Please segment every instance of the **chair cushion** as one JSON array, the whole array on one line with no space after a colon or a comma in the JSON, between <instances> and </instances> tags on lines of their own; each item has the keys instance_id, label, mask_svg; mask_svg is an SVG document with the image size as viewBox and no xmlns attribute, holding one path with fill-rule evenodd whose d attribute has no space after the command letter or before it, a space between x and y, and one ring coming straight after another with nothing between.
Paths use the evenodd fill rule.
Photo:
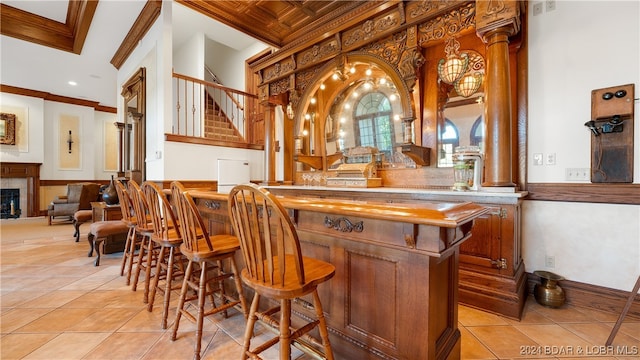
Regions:
<instances>
[{"instance_id":1,"label":"chair cushion","mask_svg":"<svg viewBox=\"0 0 640 360\"><path fill-rule=\"evenodd\" d=\"M106 237L112 235L126 233L128 232L129 228L126 223L120 220L112 220L108 221L101 221L92 223L89 230L90 234L93 234L96 239Z\"/></svg>"},{"instance_id":2,"label":"chair cushion","mask_svg":"<svg viewBox=\"0 0 640 360\"><path fill-rule=\"evenodd\" d=\"M74 220L77 222L86 222L92 220L92 210L79 210L74 213Z\"/></svg>"}]
</instances>

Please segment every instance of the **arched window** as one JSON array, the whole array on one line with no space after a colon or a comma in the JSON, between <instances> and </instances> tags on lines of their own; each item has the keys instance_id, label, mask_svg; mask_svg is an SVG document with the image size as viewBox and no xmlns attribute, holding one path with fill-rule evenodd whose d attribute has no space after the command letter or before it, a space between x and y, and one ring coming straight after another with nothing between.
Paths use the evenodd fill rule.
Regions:
<instances>
[{"instance_id":1,"label":"arched window","mask_svg":"<svg viewBox=\"0 0 640 360\"><path fill-rule=\"evenodd\" d=\"M482 149L483 148L484 134L484 126L483 117L479 116L475 121L472 126L470 133L470 145L474 146L478 146Z\"/></svg>"},{"instance_id":2,"label":"arched window","mask_svg":"<svg viewBox=\"0 0 640 360\"><path fill-rule=\"evenodd\" d=\"M387 157L391 157L393 144L392 137L393 132L392 121L392 108L389 100L382 92L370 92L362 96L358 101L354 111L356 142L356 146L370 146L375 147Z\"/></svg>"},{"instance_id":3,"label":"arched window","mask_svg":"<svg viewBox=\"0 0 640 360\"><path fill-rule=\"evenodd\" d=\"M452 158L455 147L459 146L459 132L457 128L451 120L445 118L445 122L444 126L441 130L440 138L441 138L440 142L441 146L439 150L438 159L438 166L453 166L453 158Z\"/></svg>"}]
</instances>

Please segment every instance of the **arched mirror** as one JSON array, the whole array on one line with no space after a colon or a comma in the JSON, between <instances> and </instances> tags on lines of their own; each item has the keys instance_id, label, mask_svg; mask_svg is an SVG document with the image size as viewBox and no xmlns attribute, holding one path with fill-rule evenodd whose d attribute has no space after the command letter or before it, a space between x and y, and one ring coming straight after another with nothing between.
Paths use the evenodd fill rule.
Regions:
<instances>
[{"instance_id":1,"label":"arched mirror","mask_svg":"<svg viewBox=\"0 0 640 360\"><path fill-rule=\"evenodd\" d=\"M412 123L406 119L413 120L413 112L408 90L397 74L387 65L370 56L349 56L349 62L330 64L312 87L307 90L302 98L304 102L299 108L303 112L297 116L295 149L297 154L296 159L316 169L330 169L339 163L343 153L355 148L375 148L382 157L384 163L402 162L402 155L400 145L413 141Z\"/></svg>"},{"instance_id":2,"label":"arched mirror","mask_svg":"<svg viewBox=\"0 0 640 360\"><path fill-rule=\"evenodd\" d=\"M118 176L123 176L140 183L146 179L144 158L145 156L145 117L146 101L145 68L140 68L122 87L122 95L124 102L124 118L122 123L117 124L120 130L119 165Z\"/></svg>"}]
</instances>

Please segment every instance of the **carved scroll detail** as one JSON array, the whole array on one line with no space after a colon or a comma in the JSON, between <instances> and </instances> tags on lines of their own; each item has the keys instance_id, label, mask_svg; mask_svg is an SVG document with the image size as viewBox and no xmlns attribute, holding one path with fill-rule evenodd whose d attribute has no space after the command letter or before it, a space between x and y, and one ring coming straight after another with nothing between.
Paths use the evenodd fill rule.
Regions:
<instances>
[{"instance_id":1,"label":"carved scroll detail","mask_svg":"<svg viewBox=\"0 0 640 360\"><path fill-rule=\"evenodd\" d=\"M421 24L418 27L419 36L418 40L418 44L422 46L429 42L440 40L448 36L452 36L464 30L475 26L475 17L476 11L474 2L462 7L442 15L434 19Z\"/></svg>"},{"instance_id":2,"label":"carved scroll detail","mask_svg":"<svg viewBox=\"0 0 640 360\"><path fill-rule=\"evenodd\" d=\"M333 228L335 230L343 232L362 232L364 228L363 221L361 221L354 223L347 218L343 217L332 219L325 215L324 223L325 227L329 228Z\"/></svg>"}]
</instances>

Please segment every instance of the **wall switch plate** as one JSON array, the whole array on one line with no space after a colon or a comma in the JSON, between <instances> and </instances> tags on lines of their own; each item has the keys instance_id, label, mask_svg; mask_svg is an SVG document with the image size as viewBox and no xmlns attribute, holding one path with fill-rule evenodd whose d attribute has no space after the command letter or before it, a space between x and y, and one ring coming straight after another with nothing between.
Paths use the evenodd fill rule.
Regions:
<instances>
[{"instance_id":1,"label":"wall switch plate","mask_svg":"<svg viewBox=\"0 0 640 360\"><path fill-rule=\"evenodd\" d=\"M546 4L545 2L546 8L546 12L552 11L556 9L556 1L554 0L546 0Z\"/></svg>"},{"instance_id":2,"label":"wall switch plate","mask_svg":"<svg viewBox=\"0 0 640 360\"><path fill-rule=\"evenodd\" d=\"M556 257L547 255L546 257L545 255L545 267L550 268L555 268L555 258Z\"/></svg>"},{"instance_id":3,"label":"wall switch plate","mask_svg":"<svg viewBox=\"0 0 640 360\"><path fill-rule=\"evenodd\" d=\"M536 16L541 14L543 10L543 6L542 2L537 2L535 3L534 3L532 8L533 16Z\"/></svg>"},{"instance_id":4,"label":"wall switch plate","mask_svg":"<svg viewBox=\"0 0 640 360\"><path fill-rule=\"evenodd\" d=\"M550 153L546 155L545 164L548 165L555 165L556 163L556 154L554 153Z\"/></svg>"},{"instance_id":5,"label":"wall switch plate","mask_svg":"<svg viewBox=\"0 0 640 360\"><path fill-rule=\"evenodd\" d=\"M565 180L570 181L589 181L590 179L590 169L588 168L566 168L565 171Z\"/></svg>"},{"instance_id":6,"label":"wall switch plate","mask_svg":"<svg viewBox=\"0 0 640 360\"><path fill-rule=\"evenodd\" d=\"M534 153L533 156L533 165L538 166L543 165L543 154L541 153Z\"/></svg>"}]
</instances>

